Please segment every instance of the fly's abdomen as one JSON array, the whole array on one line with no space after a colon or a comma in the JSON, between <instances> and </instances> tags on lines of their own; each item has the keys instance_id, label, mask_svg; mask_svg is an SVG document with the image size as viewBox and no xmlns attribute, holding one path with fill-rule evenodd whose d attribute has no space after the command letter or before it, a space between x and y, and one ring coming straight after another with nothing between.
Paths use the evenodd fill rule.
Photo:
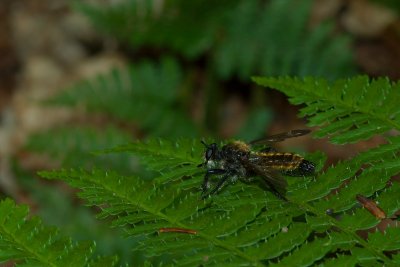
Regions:
<instances>
[{"instance_id":1,"label":"fly's abdomen","mask_svg":"<svg viewBox=\"0 0 400 267\"><path fill-rule=\"evenodd\" d=\"M308 175L313 173L315 169L315 164L303 158L303 157L297 154L291 153L284 153L270 152L268 153L255 153L254 156L259 157L258 163L265 165L263 166L274 170L279 171L285 174L293 176L297 176Z\"/></svg>"}]
</instances>

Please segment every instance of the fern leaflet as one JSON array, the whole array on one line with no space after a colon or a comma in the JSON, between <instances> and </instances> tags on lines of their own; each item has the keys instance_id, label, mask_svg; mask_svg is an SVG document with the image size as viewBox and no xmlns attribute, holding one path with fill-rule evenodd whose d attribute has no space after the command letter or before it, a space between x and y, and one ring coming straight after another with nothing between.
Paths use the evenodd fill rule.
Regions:
<instances>
[{"instance_id":1,"label":"fern leaflet","mask_svg":"<svg viewBox=\"0 0 400 267\"><path fill-rule=\"evenodd\" d=\"M40 220L36 217L27 219L29 209L25 206L16 206L12 200L7 199L0 202L0 262L12 259L17 261L22 266L112 266L116 266L116 258L112 257L95 260L90 259L94 251L95 245L93 242L84 242L76 243L70 239L59 236L57 229L43 226Z\"/></svg>"},{"instance_id":2,"label":"fern leaflet","mask_svg":"<svg viewBox=\"0 0 400 267\"><path fill-rule=\"evenodd\" d=\"M319 138L327 136L331 137L331 142L338 144L352 143L360 140L367 139L377 134L381 134L387 132L392 129L400 130L400 115L399 102L400 96L399 83L392 83L386 78L382 78L371 80L366 76L360 76L349 79L338 80L331 84L326 79L309 77L304 79L287 77L268 78L256 77L252 80L261 85L273 88L283 92L289 96L290 102L297 105L302 104L307 104L301 111L300 116L308 116L310 126L321 126L320 130L314 135Z\"/></svg>"}]
</instances>

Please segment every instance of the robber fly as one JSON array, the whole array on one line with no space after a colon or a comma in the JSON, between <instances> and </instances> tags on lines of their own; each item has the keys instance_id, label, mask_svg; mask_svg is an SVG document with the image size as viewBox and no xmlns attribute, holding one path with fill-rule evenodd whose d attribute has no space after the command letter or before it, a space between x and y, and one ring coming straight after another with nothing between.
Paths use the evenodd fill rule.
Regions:
<instances>
[{"instance_id":1,"label":"robber fly","mask_svg":"<svg viewBox=\"0 0 400 267\"><path fill-rule=\"evenodd\" d=\"M204 156L205 162L199 165L199 167L206 167L206 172L202 186L202 198L218 193L227 183L233 184L238 180L246 182L252 182L257 177L261 177L271 192L281 198L286 200L285 196L287 183L282 174L293 176L303 176L313 174L315 169L314 163L304 159L302 156L292 153L283 153L277 152L270 147L270 143L282 141L288 138L301 136L309 133L309 130L293 130L288 132L274 135L247 143L240 141L235 141L227 144L219 148L216 143L208 144L202 141L206 148ZM211 189L210 180L210 176L218 176L218 180L215 186ZM259 151L252 150L252 147L256 147L261 145L265 146Z\"/></svg>"}]
</instances>

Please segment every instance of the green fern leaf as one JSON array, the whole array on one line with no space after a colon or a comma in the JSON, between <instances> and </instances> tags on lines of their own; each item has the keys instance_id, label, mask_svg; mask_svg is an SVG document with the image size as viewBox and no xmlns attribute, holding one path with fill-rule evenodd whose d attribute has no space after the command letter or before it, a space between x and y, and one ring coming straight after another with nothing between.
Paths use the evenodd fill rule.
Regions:
<instances>
[{"instance_id":1,"label":"green fern leaf","mask_svg":"<svg viewBox=\"0 0 400 267\"><path fill-rule=\"evenodd\" d=\"M116 257L104 258L100 258L92 262L90 258L93 253L95 245L93 242L84 242L76 243L71 241L71 239L64 238L59 235L57 229L43 226L40 220L36 217L27 219L29 209L25 206L16 206L12 200L7 199L0 202L0 261L14 260L25 266L106 266L115 266L116 262Z\"/></svg>"},{"instance_id":2,"label":"green fern leaf","mask_svg":"<svg viewBox=\"0 0 400 267\"><path fill-rule=\"evenodd\" d=\"M162 173L162 175L155 180L161 183L173 181L173 180L178 179L186 175L190 175L198 170L197 165L200 163L198 159L202 152L203 145L197 140L180 139L178 142L174 142L160 139L157 140L153 139L145 142L136 141L127 145L122 146L106 151L110 153L123 152L132 153L140 158L143 164L145 164L148 169ZM180 168L185 164L187 168Z\"/></svg>"},{"instance_id":3,"label":"green fern leaf","mask_svg":"<svg viewBox=\"0 0 400 267\"><path fill-rule=\"evenodd\" d=\"M396 227L397 228L388 227L383 234L379 232L372 233L368 235L368 240L371 245L376 247L376 248L389 251L398 250L400 247L400 228Z\"/></svg>"},{"instance_id":4,"label":"green fern leaf","mask_svg":"<svg viewBox=\"0 0 400 267\"><path fill-rule=\"evenodd\" d=\"M150 181L131 176L127 177L116 173L97 170L91 172L80 170L41 172L42 176L51 179L60 179L83 191L78 194L92 205L101 207L100 218L113 217L113 226L123 227L128 235L141 237L141 244L133 249L143 251L148 258L161 255L169 255L173 260L165 258L164 264L173 264L177 266L186 266L203 264L214 265L242 265L261 266L267 263L285 266L293 264L297 258L302 265L307 266L326 261L331 264L338 262L353 262L360 265L382 264L391 265L395 264L397 258L390 258L384 253L398 248L397 229L388 230L385 235L386 240L383 246L376 245L382 240L380 233L372 234L366 241L357 234L359 230L375 227L380 221L358 205L355 195L359 193L368 196L378 195L377 199L392 213L400 208L396 196L400 185L384 188L383 184L393 175L400 172L397 168L384 173L378 164L386 157L396 158L400 138L392 138L390 143L360 154L354 158L330 168L313 179L289 177L288 202L283 201L254 184L237 183L226 188L219 194L208 200L201 200L199 187L203 174L196 166L202 161L200 156L205 148L191 140L181 140L174 143L164 140L150 140L145 143L138 142L112 150L132 153L143 159L143 163L153 170L160 172L160 177ZM195 230L197 234L163 233L159 229L173 227ZM169 182L162 177L170 172L180 174ZM377 172L381 173L377 183L372 179ZM327 214L326 209L333 209L333 215ZM330 194L332 189L337 190L337 194ZM345 183L349 189L343 188Z\"/></svg>"},{"instance_id":5,"label":"green fern leaf","mask_svg":"<svg viewBox=\"0 0 400 267\"><path fill-rule=\"evenodd\" d=\"M297 105L306 103L306 107L302 108L300 115L308 117L310 126L321 126L321 129L314 134L318 139L329 135L331 142L336 144L353 143L363 139L367 139L377 134L381 134L387 132L392 129L400 130L400 119L399 106L400 92L398 83L392 83L386 78L382 78L370 80L367 76L360 76L352 78L340 80L330 83L323 79L310 77L302 79L289 77L267 78L256 77L252 79L258 84L276 89L283 92L289 96L290 102Z\"/></svg>"}]
</instances>

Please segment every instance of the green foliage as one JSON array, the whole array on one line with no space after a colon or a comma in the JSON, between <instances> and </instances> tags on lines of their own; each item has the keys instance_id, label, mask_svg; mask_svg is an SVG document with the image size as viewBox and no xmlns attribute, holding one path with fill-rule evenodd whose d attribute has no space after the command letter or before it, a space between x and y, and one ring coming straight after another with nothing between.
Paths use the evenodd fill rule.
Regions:
<instances>
[{"instance_id":1,"label":"green foliage","mask_svg":"<svg viewBox=\"0 0 400 267\"><path fill-rule=\"evenodd\" d=\"M394 265L399 263L397 259L388 257L385 253L400 248L397 228L389 228L383 233L370 233L367 240L360 237L358 231L375 227L380 221L358 205L355 195L360 194L375 198L390 218L400 207L396 197L400 192L400 184L395 182L391 187L385 187L390 177L400 172L398 157L400 138L393 137L390 143L365 152L350 160L329 168L314 178L301 178L289 177L288 203L255 185L239 183L228 187L218 195L206 200L201 200L199 189L204 172L196 167L202 160L201 155L204 148L197 141L183 140L172 142L160 139L133 143L108 152L130 152L141 158L143 163L151 170L160 172L160 176L146 183L142 178L132 176L128 177L109 171L66 170L40 173L46 178L63 180L82 191L78 194L90 204L101 207L99 218L113 217L113 226L123 226L129 236L141 237L141 244L133 249L142 251L150 258L163 255L164 264L172 264L176 266L213 265L240 265L263 266L268 263L286 266L302 265L306 266L323 262L326 256L329 264L351 262L361 265ZM196 230L198 234L161 233L159 228L174 227ZM333 209L333 216L326 214L326 209ZM331 190L338 190L337 194L331 194Z\"/></svg>"},{"instance_id":2,"label":"green foliage","mask_svg":"<svg viewBox=\"0 0 400 267\"><path fill-rule=\"evenodd\" d=\"M65 167L80 167L91 168L94 166L102 166L106 169L111 168L123 172L133 172L135 164L133 160L126 155L122 154L109 156L95 157L92 153L97 150L102 150L111 146L115 146L119 144L129 142L131 139L128 134L116 128L110 127L100 130L93 127L72 127L64 128L64 127L32 135L29 139L25 148L31 152L48 156L53 161L57 161L58 164Z\"/></svg>"},{"instance_id":3,"label":"green foliage","mask_svg":"<svg viewBox=\"0 0 400 267\"><path fill-rule=\"evenodd\" d=\"M55 140L49 138L53 133L34 137L29 146L31 150L48 153L56 159L66 153L62 162L73 169L40 172L44 178L61 180L80 190L79 196L99 211L98 217L126 232L127 236L139 241L130 248L137 253L142 253L148 258L145 263L135 257L135 265L214 266L245 266L376 265L394 266L400 264L397 223L383 232L369 231L367 240L358 235L361 230L374 229L380 221L359 205L355 196L361 194L377 201L388 217L393 217L400 208L397 198L400 192L400 183L388 181L400 172L399 158L400 137L387 138L387 143L322 171L326 156L319 152L305 157L318 164L318 173L313 177L287 177L289 185L286 202L255 184L239 183L226 187L221 193L206 200L199 199L204 170L196 166L203 161L204 146L196 139L176 139L182 136L197 136L199 131L187 115L188 97L186 76L192 77L196 71L184 73L177 61L167 58L156 64L147 62L99 76L97 80L86 81L52 100L54 104L82 105L92 112L106 114L115 120L134 122L148 136L168 136L176 141L151 138L108 150L106 155L88 161L87 152L113 146L130 138L119 130L109 129L101 133L91 129L59 131ZM245 77L251 73L272 74L286 73L299 75L318 74L329 79L351 73L346 38L330 39L331 25L319 25L311 31L306 28L311 1L235 1L218 1L210 5L198 0L132 1L105 9L82 4L78 5L99 27L128 42L135 48L151 45L153 49L166 48L184 56L184 60L206 58L207 69L215 70L217 74L204 73L211 89L217 88L218 78ZM334 143L342 144L361 140L399 128L397 84L391 84L386 79L371 80L361 77L330 83L323 79L309 78L302 79L286 78L256 78L257 83L277 88L287 94L294 104L306 104L300 115L309 117L311 126L320 126L317 137L329 136ZM13 259L28 265L90 265L93 245L60 238L55 230L48 230L36 219L26 220L27 211L6 200L0 204L0 260ZM251 133L262 132L269 115L268 110L253 108L248 122L239 133L240 138L252 139ZM152 180L138 173L126 153L135 155L148 170ZM195 230L197 234L181 233L163 233L160 228L173 227ZM115 259L108 258L95 264L110 266ZM82 169L94 165L91 171Z\"/></svg>"},{"instance_id":4,"label":"green foliage","mask_svg":"<svg viewBox=\"0 0 400 267\"><path fill-rule=\"evenodd\" d=\"M95 260L91 259L96 244L92 242L79 242L81 243L72 242L71 239L60 236L57 229L43 226L40 220L35 217L28 219L28 208L25 206L16 206L12 200L7 199L0 202L0 262L4 262L11 259L15 260L18 266L116 266L116 257L103 258Z\"/></svg>"},{"instance_id":5,"label":"green foliage","mask_svg":"<svg viewBox=\"0 0 400 267\"><path fill-rule=\"evenodd\" d=\"M285 266L322 264L330 266L335 264L366 265L400 265L400 256L388 254L400 249L398 224L389 227L383 232L369 232L367 240L358 235L359 231L375 228L380 221L358 203L355 196L361 194L377 201L388 217L393 217L400 208L400 202L396 200L400 192L400 183L388 181L400 172L399 157L400 137L386 137L387 143L359 154L353 158L321 171L324 164L323 155L317 153L306 157L318 165L319 172L315 177L307 178L287 177L289 184L287 202L276 198L273 194L254 184L238 183L225 188L220 194L206 200L201 200L199 187L205 171L196 166L202 162L203 145L197 140L180 139L174 142L163 139L150 139L144 142L138 141L106 151L110 153L131 153L140 158L143 165L158 175L151 180L146 180L136 176L126 176L116 172L96 169L89 171L78 169L44 172L40 175L50 179L60 179L81 190L79 194L90 205L100 207L99 218L112 218L112 226L120 227L130 236L140 239L140 243L132 249L143 252L153 264L173 264L177 266L210 265L240 265L263 266L267 264ZM397 94L397 84L392 84L386 79L370 80L365 77L337 81L331 85L326 80L311 78L299 79L285 78L255 78L258 83L279 89L286 93L294 104L307 104L300 113L304 116L309 116L311 125L322 127L316 134L321 137L329 134L336 143L354 142L393 129L398 129ZM195 230L197 234L181 233L162 233L159 229L173 227ZM327 210L334 212L328 215Z\"/></svg>"},{"instance_id":6,"label":"green foliage","mask_svg":"<svg viewBox=\"0 0 400 267\"><path fill-rule=\"evenodd\" d=\"M132 253L131 248L135 246L138 241L133 238L124 238L122 229L113 229L109 227L109 222L105 221L100 221L95 218L92 208L78 204L76 199L71 192L61 189L67 187L59 185L61 183L49 183L39 179L29 173L24 174L18 173L19 182L24 191L29 192L30 201L35 204L35 214L41 218L44 224L56 226L62 231L63 235L68 236L74 241L83 241L90 240L96 242L96 250L94 256L101 255L118 255L121 265L125 263L132 264L142 257Z\"/></svg>"},{"instance_id":7,"label":"green foliage","mask_svg":"<svg viewBox=\"0 0 400 267\"><path fill-rule=\"evenodd\" d=\"M20 185L29 195L32 202L36 204L36 213L48 224L55 225L62 229L63 233L69 236L74 240L95 240L97 247L97 254L111 254L119 256L121 263L134 263L133 257L137 260L141 255L132 254L131 247L138 243L134 238L126 239L120 234L124 231L117 229L110 229L107 222L95 220L92 209L82 206L78 206L70 190L60 190L59 184L50 183L44 183L33 174L16 166L15 170ZM102 130L92 127L64 127L32 135L25 148L32 153L31 157L37 157L42 160L45 166L82 167L89 169L96 165L104 169L114 169L124 174L128 174L141 172L141 177L144 179L152 173L143 173L138 164L138 160L125 153L102 155L96 156L93 152L123 143L128 143L131 139L128 134L119 129L112 127L106 127Z\"/></svg>"},{"instance_id":8,"label":"green foliage","mask_svg":"<svg viewBox=\"0 0 400 267\"><path fill-rule=\"evenodd\" d=\"M273 88L285 93L289 97L289 101L295 105L306 104L301 110L300 115L308 118L310 126L321 126L321 129L313 135L319 138L329 136L332 143L341 144L350 143L369 138L377 134L385 133L392 129L400 130L400 115L399 111L400 87L399 83L392 83L386 78L382 78L370 80L367 76L359 76L349 79L343 79L330 83L324 79L320 78L309 77L304 79L287 77L267 78L253 78L254 81L261 85Z\"/></svg>"},{"instance_id":9,"label":"green foliage","mask_svg":"<svg viewBox=\"0 0 400 267\"><path fill-rule=\"evenodd\" d=\"M179 102L180 96L180 90L183 84L181 70L175 61L171 59L165 59L158 65L147 62L133 66L123 70L113 70L110 74L98 76L97 80L87 81L81 83L59 95L50 101L49 103L73 106L82 105L92 112L105 113L117 119L138 123L140 127L148 133L157 136L161 136L166 135L171 137L188 136L196 136L196 128L185 112L183 103Z\"/></svg>"},{"instance_id":10,"label":"green foliage","mask_svg":"<svg viewBox=\"0 0 400 267\"><path fill-rule=\"evenodd\" d=\"M118 4L102 7L88 4L81 1L77 1L75 6L90 18L93 24L99 29L128 42L134 48L145 46L157 48L169 48L180 52L189 57L194 57L207 50L212 46L215 36L220 29L216 26L221 23L224 16L224 12L230 9L237 4L238 0L223 0L206 3L202 0L194 0L190 1L182 0L170 0L161 2L153 0L147 1L126 0Z\"/></svg>"},{"instance_id":11,"label":"green foliage","mask_svg":"<svg viewBox=\"0 0 400 267\"><path fill-rule=\"evenodd\" d=\"M258 1L242 1L238 7L230 13L226 23L226 28L222 41L217 46L215 54L216 71L223 77L229 77L236 72L243 79L255 74L262 75L280 75L284 74L301 76L310 75L321 76L329 78L346 77L354 73L351 63L351 53L349 49L349 40L343 36L329 37L332 33L332 25L322 23L311 30L307 30L307 24L311 7L313 1L309 0L303 1L283 0L281 1L269 1L263 4Z\"/></svg>"},{"instance_id":12,"label":"green foliage","mask_svg":"<svg viewBox=\"0 0 400 267\"><path fill-rule=\"evenodd\" d=\"M156 49L169 48L173 51L191 59L203 56L209 58L210 66L220 78L225 79L237 74L242 79L246 79L251 75L268 75L287 74L303 76L308 75L320 75L331 79L339 77L346 77L355 72L348 38L342 35L332 35L332 25L324 24L309 30L308 23L312 0L298 1L294 0L264 1L257 0L213 1L197 0L193 1L177 0L163 1L161 5L159 1L144 1L127 0L113 6L101 7L78 2L77 6L92 22L99 29L128 42L135 49L143 47Z\"/></svg>"}]
</instances>

